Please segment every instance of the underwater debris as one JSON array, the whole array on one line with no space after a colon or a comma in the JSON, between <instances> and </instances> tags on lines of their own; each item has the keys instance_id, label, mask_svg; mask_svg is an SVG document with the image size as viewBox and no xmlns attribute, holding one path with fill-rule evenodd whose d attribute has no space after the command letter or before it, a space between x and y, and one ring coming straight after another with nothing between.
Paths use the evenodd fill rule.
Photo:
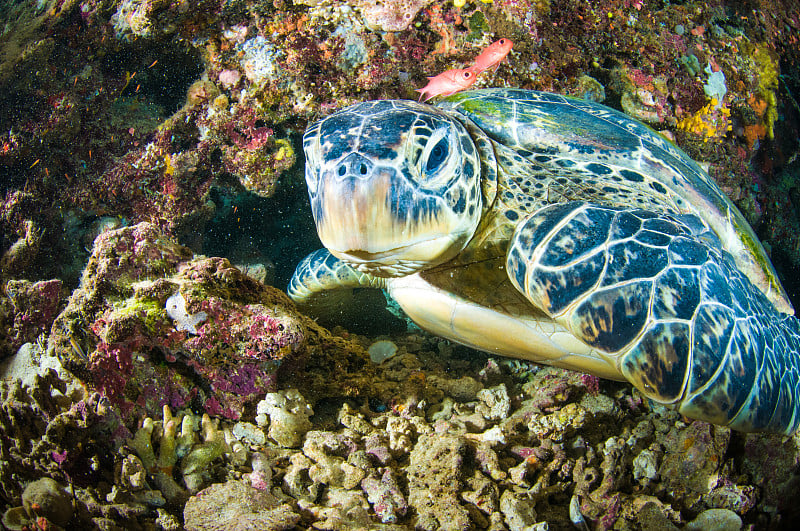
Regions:
<instances>
[{"instance_id":1,"label":"underwater debris","mask_svg":"<svg viewBox=\"0 0 800 531\"><path fill-rule=\"evenodd\" d=\"M392 357L397 353L398 349L396 345L392 341L386 340L379 340L370 345L367 350L370 356L370 360L374 363L379 364Z\"/></svg>"}]
</instances>

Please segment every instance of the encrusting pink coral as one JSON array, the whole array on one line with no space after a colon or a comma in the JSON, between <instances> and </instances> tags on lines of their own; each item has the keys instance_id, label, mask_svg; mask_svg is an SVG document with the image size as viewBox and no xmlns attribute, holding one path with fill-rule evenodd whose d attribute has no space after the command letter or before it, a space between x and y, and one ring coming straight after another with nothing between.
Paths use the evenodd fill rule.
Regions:
<instances>
[{"instance_id":1,"label":"encrusting pink coral","mask_svg":"<svg viewBox=\"0 0 800 531\"><path fill-rule=\"evenodd\" d=\"M91 387L103 393L122 413L125 420L144 414L153 415L166 405L176 410L193 405L212 415L238 419L249 404L253 404L275 386L276 371L283 361L304 353L306 329L302 319L294 310L283 293L248 277L223 258L194 257L190 251L171 240L154 225L142 223L107 232L97 238L80 288L74 292L67 307L55 320L49 346L68 370L79 375Z\"/></svg>"}]
</instances>

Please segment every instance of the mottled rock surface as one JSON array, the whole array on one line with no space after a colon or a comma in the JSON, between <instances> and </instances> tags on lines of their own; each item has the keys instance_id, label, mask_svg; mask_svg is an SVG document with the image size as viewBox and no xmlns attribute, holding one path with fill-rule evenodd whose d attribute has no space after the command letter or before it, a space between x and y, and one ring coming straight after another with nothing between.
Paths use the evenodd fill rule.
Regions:
<instances>
[{"instance_id":1,"label":"mottled rock surface","mask_svg":"<svg viewBox=\"0 0 800 531\"><path fill-rule=\"evenodd\" d=\"M261 529L274 531L294 529L301 517L294 513L290 505L283 503L267 492L260 491L240 481L231 480L227 482L214 484L189 499L184 510L184 528L188 531L240 531Z\"/></svg>"},{"instance_id":2,"label":"mottled rock surface","mask_svg":"<svg viewBox=\"0 0 800 531\"><path fill-rule=\"evenodd\" d=\"M132 411L158 414L164 405L176 408L200 406L213 415L238 418L244 408L274 388L277 368L284 359L305 354L306 327L285 295L248 277L223 258L194 258L190 250L177 244L152 224L141 224L106 232L98 237L80 286L73 294L66 309L56 319L48 349L58 354L64 366L99 390L126 413ZM169 308L177 296L184 318ZM191 326L185 321L194 317Z\"/></svg>"}]
</instances>

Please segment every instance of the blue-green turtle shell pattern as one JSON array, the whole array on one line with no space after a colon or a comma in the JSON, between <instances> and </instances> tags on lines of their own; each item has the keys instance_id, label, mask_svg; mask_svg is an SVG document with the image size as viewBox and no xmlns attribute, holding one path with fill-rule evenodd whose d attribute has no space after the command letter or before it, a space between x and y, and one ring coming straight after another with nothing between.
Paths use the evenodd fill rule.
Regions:
<instances>
[{"instance_id":1,"label":"blue-green turtle shell pattern","mask_svg":"<svg viewBox=\"0 0 800 531\"><path fill-rule=\"evenodd\" d=\"M612 203L634 199L614 196L622 191L615 191L613 178L634 186L645 186L656 196L662 195L665 204L684 213L699 212L717 233L724 237L724 245L732 254L738 266L770 299L782 311L792 313L791 305L762 245L746 220L708 175L686 154L663 136L641 123L618 111L594 102L543 92L514 89L486 89L455 94L438 104L439 108L464 115L497 143L509 147L529 160L558 165L568 169L584 161L584 169L607 181L603 189Z\"/></svg>"},{"instance_id":2,"label":"blue-green turtle shell pattern","mask_svg":"<svg viewBox=\"0 0 800 531\"><path fill-rule=\"evenodd\" d=\"M682 414L745 431L793 432L798 426L800 323L795 317L777 312L768 299L738 270L730 254L723 251L718 238L699 217L661 215L646 211L573 202L542 208L518 226L505 262L512 282L536 306L588 344L607 354L623 375L649 398L676 406Z\"/></svg>"}]
</instances>

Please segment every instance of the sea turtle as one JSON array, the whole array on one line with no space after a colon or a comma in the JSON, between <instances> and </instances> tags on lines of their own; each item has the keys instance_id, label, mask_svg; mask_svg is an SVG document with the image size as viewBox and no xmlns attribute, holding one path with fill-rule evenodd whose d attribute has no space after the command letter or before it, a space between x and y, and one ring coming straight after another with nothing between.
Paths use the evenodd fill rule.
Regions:
<instances>
[{"instance_id":1,"label":"sea turtle","mask_svg":"<svg viewBox=\"0 0 800 531\"><path fill-rule=\"evenodd\" d=\"M528 90L488 89L455 94L433 106L402 100L368 101L340 110L310 126L305 134L306 178L316 229L325 248L311 254L298 265L287 291L298 304L313 308L359 287L385 288L414 322L433 333L478 349L630 382L651 400L675 406L682 414L744 431L794 432L800 422L800 325L763 248L741 214L697 164L664 137L624 114L597 103Z\"/></svg>"}]
</instances>

